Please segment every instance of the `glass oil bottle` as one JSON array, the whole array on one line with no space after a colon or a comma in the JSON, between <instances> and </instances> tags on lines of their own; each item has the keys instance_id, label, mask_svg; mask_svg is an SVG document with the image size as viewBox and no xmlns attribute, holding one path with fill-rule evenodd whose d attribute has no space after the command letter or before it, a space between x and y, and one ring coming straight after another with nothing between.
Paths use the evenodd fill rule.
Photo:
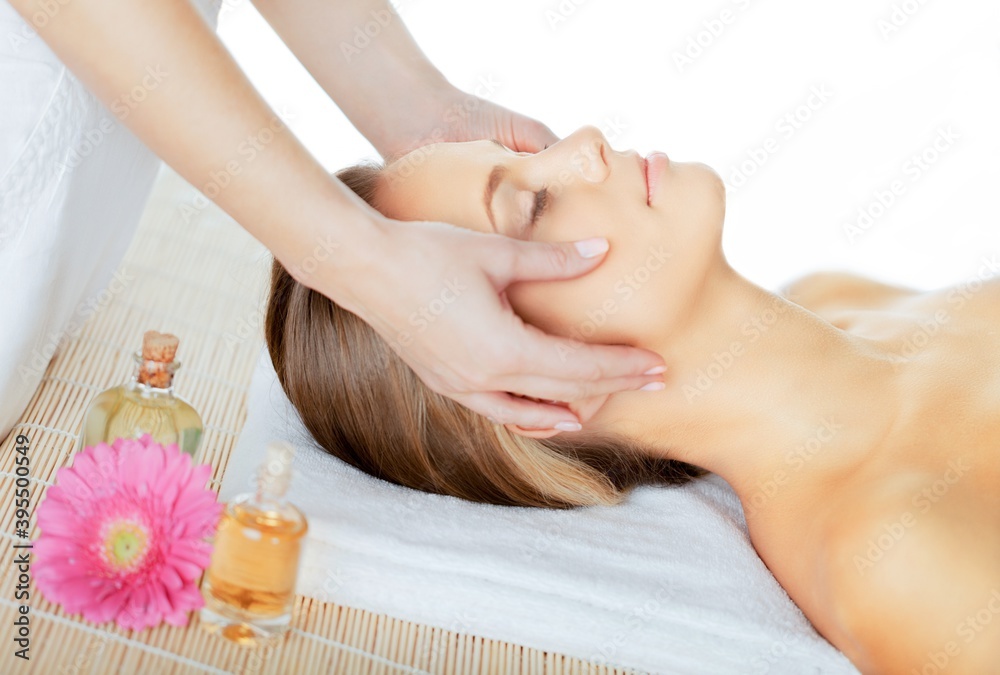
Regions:
<instances>
[{"instance_id":1,"label":"glass oil bottle","mask_svg":"<svg viewBox=\"0 0 1000 675\"><path fill-rule=\"evenodd\" d=\"M256 492L238 495L227 504L216 532L211 562L203 580L202 589L205 605L201 611L201 623L211 632L218 633L232 641L247 646L259 646L279 641L290 627L302 545L308 526L304 515L285 498L290 481L294 448L286 443L273 442L268 446L266 459L258 471Z\"/></svg>"},{"instance_id":2,"label":"glass oil bottle","mask_svg":"<svg viewBox=\"0 0 1000 675\"><path fill-rule=\"evenodd\" d=\"M200 445L204 427L200 415L188 402L173 393L173 377L181 363L174 358L180 340L174 335L148 331L144 334L142 349L133 354L135 366L130 382L106 390L97 395L91 403L86 414L79 447L91 446L103 442L111 444L118 438L136 439L148 432L156 442L166 445L176 443L182 452L191 455L193 460Z\"/></svg>"}]
</instances>

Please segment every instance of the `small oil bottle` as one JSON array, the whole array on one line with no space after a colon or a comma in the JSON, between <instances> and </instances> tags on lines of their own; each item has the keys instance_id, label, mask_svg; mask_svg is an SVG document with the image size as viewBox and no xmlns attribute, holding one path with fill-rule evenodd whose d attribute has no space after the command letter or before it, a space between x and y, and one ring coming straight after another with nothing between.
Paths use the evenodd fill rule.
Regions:
<instances>
[{"instance_id":1,"label":"small oil bottle","mask_svg":"<svg viewBox=\"0 0 1000 675\"><path fill-rule=\"evenodd\" d=\"M129 382L106 390L97 395L89 406L81 435L80 448L104 442L110 444L117 438L136 439L148 432L156 442L166 445L176 443L181 451L195 458L203 433L203 422L198 412L187 402L173 393L173 377L181 363L174 358L180 340L175 335L148 331L144 334L142 349L134 353L135 369Z\"/></svg>"},{"instance_id":2,"label":"small oil bottle","mask_svg":"<svg viewBox=\"0 0 1000 675\"><path fill-rule=\"evenodd\" d=\"M205 605L201 611L201 622L207 629L242 645L258 646L279 641L290 628L302 543L308 527L305 516L284 498L290 482L294 448L286 443L273 442L268 446L266 459L258 471L256 493L245 493L237 496L227 504L217 529L211 561L203 580L202 589Z\"/></svg>"}]
</instances>

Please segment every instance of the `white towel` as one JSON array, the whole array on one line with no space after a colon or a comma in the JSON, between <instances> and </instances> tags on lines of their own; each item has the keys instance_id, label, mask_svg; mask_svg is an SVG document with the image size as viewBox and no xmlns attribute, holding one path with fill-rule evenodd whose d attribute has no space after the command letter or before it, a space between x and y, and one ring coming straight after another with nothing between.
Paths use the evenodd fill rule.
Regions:
<instances>
[{"instance_id":1,"label":"white towel","mask_svg":"<svg viewBox=\"0 0 1000 675\"><path fill-rule=\"evenodd\" d=\"M858 673L845 657L817 634L753 551L737 498L725 482L714 475L681 487L647 486L635 490L622 506L555 510L492 506L403 488L368 476L317 448L279 385L265 349L252 379L247 422L227 468L221 494L224 500L248 489L269 439L286 438L298 446L290 500L305 512L311 524L297 590L304 595L430 625L570 655L595 662L669 674L754 673Z\"/></svg>"}]
</instances>

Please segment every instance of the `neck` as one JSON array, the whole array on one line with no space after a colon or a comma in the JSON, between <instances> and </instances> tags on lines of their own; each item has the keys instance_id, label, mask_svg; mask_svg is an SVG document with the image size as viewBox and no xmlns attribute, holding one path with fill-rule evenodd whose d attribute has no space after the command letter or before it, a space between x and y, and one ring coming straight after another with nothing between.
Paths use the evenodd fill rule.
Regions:
<instances>
[{"instance_id":1,"label":"neck","mask_svg":"<svg viewBox=\"0 0 1000 675\"><path fill-rule=\"evenodd\" d=\"M839 330L812 313L745 280L720 258L691 306L691 312L667 335L654 336L643 346L662 354L668 366L666 391L611 398L602 415L614 433L624 434L668 457L695 464L726 479L750 509L780 485L806 473L848 471L858 467L888 435L897 411L896 374L891 358L874 343Z\"/></svg>"}]
</instances>

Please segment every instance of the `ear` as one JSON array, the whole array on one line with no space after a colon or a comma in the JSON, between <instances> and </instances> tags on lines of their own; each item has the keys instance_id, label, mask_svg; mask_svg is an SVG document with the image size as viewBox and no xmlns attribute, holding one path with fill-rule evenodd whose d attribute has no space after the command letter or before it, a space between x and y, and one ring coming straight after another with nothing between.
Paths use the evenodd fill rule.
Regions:
<instances>
[{"instance_id":1,"label":"ear","mask_svg":"<svg viewBox=\"0 0 1000 675\"><path fill-rule=\"evenodd\" d=\"M610 395L603 395L572 402L554 402L553 404L567 408L576 414L585 428L587 424L607 401ZM549 438L561 433L576 433L574 432L564 432L554 429L528 429L515 424L505 424L506 428L513 433L529 438L542 439Z\"/></svg>"}]
</instances>

